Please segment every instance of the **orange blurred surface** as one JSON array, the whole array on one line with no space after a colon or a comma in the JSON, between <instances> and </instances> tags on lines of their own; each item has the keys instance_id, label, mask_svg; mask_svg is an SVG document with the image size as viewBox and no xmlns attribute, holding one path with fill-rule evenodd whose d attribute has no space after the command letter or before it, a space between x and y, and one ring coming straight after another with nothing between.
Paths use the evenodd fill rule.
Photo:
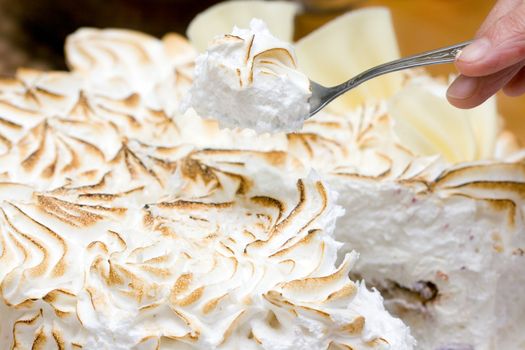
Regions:
<instances>
[{"instance_id":1,"label":"orange blurred surface","mask_svg":"<svg viewBox=\"0 0 525 350\"><path fill-rule=\"evenodd\" d=\"M380 6L388 6L391 10L402 55L408 55L471 39L497 0L365 0L355 2L355 7ZM525 97L510 98L500 93L498 97L498 104L500 112L504 116L506 128L514 132L525 145ZM338 14L332 13L326 14L312 13L302 16L298 21L298 29L299 35L303 35L324 23ZM429 71L435 75L447 75L456 71L453 65L438 65L440 66L429 67Z\"/></svg>"}]
</instances>

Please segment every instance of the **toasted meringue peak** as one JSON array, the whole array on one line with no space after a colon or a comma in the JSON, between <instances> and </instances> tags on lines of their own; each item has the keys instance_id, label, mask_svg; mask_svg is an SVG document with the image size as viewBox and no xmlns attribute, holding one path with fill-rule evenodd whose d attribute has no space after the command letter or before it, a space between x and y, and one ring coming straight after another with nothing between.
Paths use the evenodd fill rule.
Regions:
<instances>
[{"instance_id":1,"label":"toasted meringue peak","mask_svg":"<svg viewBox=\"0 0 525 350\"><path fill-rule=\"evenodd\" d=\"M250 29L234 28L232 34L215 38L206 52L197 58L194 81L182 110L192 107L200 116L218 119L221 126L230 128L237 127L250 128L260 132L292 131L300 129L309 111L310 84L308 78L296 69L296 60L292 45L277 39L270 33L265 23L257 18L250 21Z\"/></svg>"},{"instance_id":2,"label":"toasted meringue peak","mask_svg":"<svg viewBox=\"0 0 525 350\"><path fill-rule=\"evenodd\" d=\"M511 291L522 288L525 280L513 277L523 270L524 218L522 152L514 153L512 144L505 150L496 145L513 142L507 133L499 133L495 126L499 118L492 108L492 101L478 110L462 115L448 111L444 95L439 95L444 86L427 78L408 76L401 97L408 107L403 109L404 115L400 116L398 95L377 106L366 106L343 115L325 111L308 121L300 132L288 135L288 151L302 161L318 170L340 194L339 201L347 211L337 224L336 237L362 254L353 271L382 292L388 309L408 323L422 349L463 347L487 350L520 347L524 340L517 329L525 323L525 319L515 308L522 310L525 300ZM438 137L433 150L423 154L398 128L400 121L406 121L408 116L413 118L409 126L422 135L424 130ZM454 119L454 131L445 133L448 118ZM473 128L474 119L482 125ZM426 122L427 115L435 116ZM437 114L435 106L442 106ZM487 139L487 145L478 142ZM427 128L434 122L433 130ZM412 95L404 94L411 89Z\"/></svg>"},{"instance_id":3,"label":"toasted meringue peak","mask_svg":"<svg viewBox=\"0 0 525 350\"><path fill-rule=\"evenodd\" d=\"M510 134L501 132L492 101L463 118L453 134L441 133L457 114L444 107L443 86L421 72L400 73L403 84L394 80L360 95L359 100L322 111L294 134L256 135L253 130L220 130L217 122L203 119L193 111L179 113L180 98L191 87L196 50L182 37L171 33L160 40L131 31L89 30L76 32L67 43L72 72L44 72L20 68L15 78L0 80L0 348L27 349L298 349L415 349L408 327L384 310L383 303L409 325L421 349L517 349L525 342L523 334L525 298L520 291L525 284L524 190L525 186L524 154ZM379 31L373 36L389 37L391 26L386 12L376 9L345 16L326 28L367 28L366 21ZM292 68L296 57L279 53L270 57ZM389 40L384 61L398 54ZM443 121L427 134L424 126L438 118ZM326 38L323 28L306 41ZM425 149L415 142L423 137L432 140ZM359 55L349 54L347 62L360 62ZM226 39L243 47L239 38ZM275 2L255 5L272 8Z\"/></svg>"},{"instance_id":4,"label":"toasted meringue peak","mask_svg":"<svg viewBox=\"0 0 525 350\"><path fill-rule=\"evenodd\" d=\"M248 27L250 22L253 18L259 18L265 22L274 36L283 41L288 42L293 42L294 24L294 18L299 9L299 5L286 1L274 1L270 2L257 0L253 1L240 1L228 1L222 2L211 7L196 16L190 24L187 31L187 35L194 47L200 52L204 52L215 37L227 33L235 26L242 28Z\"/></svg>"},{"instance_id":5,"label":"toasted meringue peak","mask_svg":"<svg viewBox=\"0 0 525 350\"><path fill-rule=\"evenodd\" d=\"M158 70L169 68L156 65L157 61L165 55L161 42L154 38L144 34L127 30L118 30L114 29L102 30L87 28L82 28L67 38L66 49L67 62L72 70L88 75L106 75L105 79L110 80L123 79L135 86L144 80L147 76L157 78Z\"/></svg>"},{"instance_id":6,"label":"toasted meringue peak","mask_svg":"<svg viewBox=\"0 0 525 350\"><path fill-rule=\"evenodd\" d=\"M164 108L170 112L174 110L173 104L178 102L183 93L187 90L191 76L195 51L184 38L172 34L165 37L163 41L142 33L129 30L82 28L67 38L66 45L66 59L73 72L83 77L85 87L94 94L123 99L135 93L140 93L151 108L158 109ZM165 105L160 105L160 100L165 101Z\"/></svg>"},{"instance_id":7,"label":"toasted meringue peak","mask_svg":"<svg viewBox=\"0 0 525 350\"><path fill-rule=\"evenodd\" d=\"M1 244L0 297L7 315L0 320L2 345L33 347L41 341L60 342L65 347L130 349L136 347L164 349L167 343L196 349L207 347L220 349L243 348L293 349L304 345L314 349L327 349L332 346L359 348L410 349L413 341L404 325L384 312L380 296L351 281L347 276L357 257L356 253L348 254L339 266L335 265L340 244L331 237L335 221L343 212L333 202L333 195L322 182L313 178L283 177L271 162L271 154L246 152L198 154L172 153L173 168L179 168L177 186L147 185L146 179L165 180L163 173L152 168L140 170L140 152L137 148L135 164L127 163L116 177L125 181L120 186L107 178L95 185L60 189L47 193L28 192L27 188L16 188L9 184L0 184L0 194L15 190L22 195L5 198L0 205ZM219 160L235 158L241 163L220 165ZM165 149L158 149L159 154L170 155ZM122 155L123 162L131 161L130 156ZM126 186L135 188L119 194Z\"/></svg>"},{"instance_id":8,"label":"toasted meringue peak","mask_svg":"<svg viewBox=\"0 0 525 350\"><path fill-rule=\"evenodd\" d=\"M160 40L132 32L81 30L67 41L73 73L20 70L14 79L0 83L1 133L5 145L0 157L0 309L5 316L0 319L0 345L7 348L164 349L173 347L227 349L293 349L304 346L315 349L346 348L412 349L414 341L405 325L385 312L380 295L347 277L358 255L350 251L340 264L336 264L340 244L332 238L336 220L343 212L335 203L335 196L320 179L308 175L308 168L289 152L286 135L256 135L250 131L223 131L196 116L178 114L178 95L191 84L194 51L181 36L169 35ZM175 76L156 71L158 64L165 64L176 72ZM146 72L152 72L147 84L138 84ZM254 139L250 150L241 150L249 139Z\"/></svg>"}]
</instances>

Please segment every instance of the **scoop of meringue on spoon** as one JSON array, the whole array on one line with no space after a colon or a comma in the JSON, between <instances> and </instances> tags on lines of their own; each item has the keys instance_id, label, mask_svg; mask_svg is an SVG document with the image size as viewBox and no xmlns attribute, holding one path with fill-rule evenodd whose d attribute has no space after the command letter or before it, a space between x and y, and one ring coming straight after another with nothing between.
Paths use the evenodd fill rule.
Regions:
<instances>
[{"instance_id":1,"label":"scoop of meringue on spoon","mask_svg":"<svg viewBox=\"0 0 525 350\"><path fill-rule=\"evenodd\" d=\"M215 38L204 53L197 57L193 84L181 107L184 112L191 106L201 117L217 119L222 127L237 127L250 128L260 132L294 131L300 129L309 112L310 84L308 77L297 69L297 61L292 45L273 36L264 22L258 19L252 19L249 29L234 28L231 34Z\"/></svg>"},{"instance_id":2,"label":"scoop of meringue on spoon","mask_svg":"<svg viewBox=\"0 0 525 350\"><path fill-rule=\"evenodd\" d=\"M231 128L236 127L249 128L259 132L288 132L300 130L305 120L311 117L336 98L346 92L373 78L392 72L415 67L453 62L457 56L470 42L466 42L396 60L371 68L341 84L331 87L326 87L308 79L306 75L299 71L293 46L272 36L264 22L257 19L253 19L248 30L234 28L232 34L215 38L205 52L197 58L193 84L182 106L183 112L191 106L201 117L218 119L220 126Z\"/></svg>"}]
</instances>

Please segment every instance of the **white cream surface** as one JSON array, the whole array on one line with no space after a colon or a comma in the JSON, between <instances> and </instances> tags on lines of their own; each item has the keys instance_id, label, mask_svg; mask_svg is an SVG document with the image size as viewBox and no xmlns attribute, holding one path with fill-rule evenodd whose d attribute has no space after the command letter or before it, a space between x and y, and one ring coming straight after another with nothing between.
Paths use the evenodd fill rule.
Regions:
<instances>
[{"instance_id":1,"label":"white cream surface","mask_svg":"<svg viewBox=\"0 0 525 350\"><path fill-rule=\"evenodd\" d=\"M308 77L298 70L293 46L274 37L261 20L252 19L249 29L234 28L231 34L216 38L210 45L205 53L197 57L193 83L183 108L193 107L201 117L217 119L221 126L229 128L237 127L254 129L259 132L295 131L300 129L309 111L310 86Z\"/></svg>"},{"instance_id":2,"label":"white cream surface","mask_svg":"<svg viewBox=\"0 0 525 350\"><path fill-rule=\"evenodd\" d=\"M369 284L378 287L385 297L387 308L393 313L400 316L410 326L420 349L469 349L484 350L520 348L524 345L524 340L517 330L524 321L523 316L517 310L522 310L525 300L519 291L524 282L522 277L525 258L518 247L523 247L523 237L517 237L523 230L523 222L519 216L514 227L509 224L509 214L504 208L499 216L495 213L497 206L487 201L460 196L450 196L441 192L434 195L418 195L417 191L395 183L376 184L361 180L341 182L334 179L333 183L341 195L341 204L346 208L346 215L339 221L335 236L346 243L346 249L356 249L362 253L354 271L365 277Z\"/></svg>"},{"instance_id":3,"label":"white cream surface","mask_svg":"<svg viewBox=\"0 0 525 350\"><path fill-rule=\"evenodd\" d=\"M71 73L19 71L16 79L0 80L0 164L0 348L70 349L248 349L416 349L407 327L384 309L383 302L409 325L418 339L417 349L490 350L524 348L523 318L525 274L523 231L525 171L522 153L507 157L509 147L485 142L493 139L481 133L459 133L478 142L455 146L460 153L486 155L494 160L451 165L435 154L424 158L410 151L396 134L390 101L374 102L344 114L326 111L306 121L302 130L293 134L258 135L252 130L221 130L215 121L202 119L192 113L178 114L179 98L191 84L193 49L181 38L170 48L169 42L122 31L82 31L69 41ZM396 100L410 101L408 110L416 120L424 120L446 97L431 105L406 93ZM471 118L493 130L483 117L487 111L479 110ZM170 69L151 74L168 60ZM417 87L435 89L424 78ZM446 133L445 142L459 139ZM382 295L368 289L377 285Z\"/></svg>"},{"instance_id":4,"label":"white cream surface","mask_svg":"<svg viewBox=\"0 0 525 350\"><path fill-rule=\"evenodd\" d=\"M377 104L340 115L324 111L308 121L300 132L290 135L288 151L303 162L315 168L339 194L338 203L345 208L345 214L338 222L335 234L337 239L345 243L343 250L355 250L361 253L353 272L365 279L368 286L378 287L389 310L407 323L418 342L418 349L488 350L524 348L525 338L519 330L525 323L522 311L525 307L525 297L520 292L525 282L525 237L523 187L525 183L525 169L523 165L523 152L511 156L506 152L507 135L501 134L495 145L487 149L473 148L474 153L490 152L490 158L504 157L503 161L486 160L452 165L437 154L429 157L415 156L398 141L389 107L387 103L383 108ZM425 118L427 105L424 100L411 99L413 117ZM408 85L417 81L420 89L434 89L438 82L408 77ZM489 111L477 110L474 115L481 124ZM446 104L446 97L437 90L434 96ZM411 98L402 91L404 100ZM461 151L459 144L454 150ZM487 147L480 142L478 147Z\"/></svg>"},{"instance_id":5,"label":"white cream surface","mask_svg":"<svg viewBox=\"0 0 525 350\"><path fill-rule=\"evenodd\" d=\"M0 143L0 327L0 349L170 350L175 349L265 350L332 349L414 350L415 342L406 325L386 312L381 295L348 277L359 255L352 251L338 259L342 244L334 239L335 222L344 212L336 203L336 195L318 176L285 151L288 144L286 135L255 135L251 130L221 132L215 123L177 113L172 99L188 87L185 77L193 51L178 37L161 40L127 31L82 30L69 39L68 53L72 72L56 73L21 70L15 79L0 79ZM151 72L168 60L175 75L166 81L165 71ZM163 54L147 55L149 47ZM139 82L151 73L148 84ZM169 40L179 42L171 50Z\"/></svg>"}]
</instances>

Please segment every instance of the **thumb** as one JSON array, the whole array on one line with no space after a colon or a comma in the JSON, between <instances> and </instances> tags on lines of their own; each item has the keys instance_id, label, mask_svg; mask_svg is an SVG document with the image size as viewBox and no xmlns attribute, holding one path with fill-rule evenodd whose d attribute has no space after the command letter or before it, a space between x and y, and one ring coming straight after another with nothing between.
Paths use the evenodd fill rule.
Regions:
<instances>
[{"instance_id":1,"label":"thumb","mask_svg":"<svg viewBox=\"0 0 525 350\"><path fill-rule=\"evenodd\" d=\"M500 71L525 60L525 1L519 1L515 8L509 11L489 24L485 23L474 42L465 48L458 57L456 61L456 65L461 74L472 77L486 76Z\"/></svg>"}]
</instances>

